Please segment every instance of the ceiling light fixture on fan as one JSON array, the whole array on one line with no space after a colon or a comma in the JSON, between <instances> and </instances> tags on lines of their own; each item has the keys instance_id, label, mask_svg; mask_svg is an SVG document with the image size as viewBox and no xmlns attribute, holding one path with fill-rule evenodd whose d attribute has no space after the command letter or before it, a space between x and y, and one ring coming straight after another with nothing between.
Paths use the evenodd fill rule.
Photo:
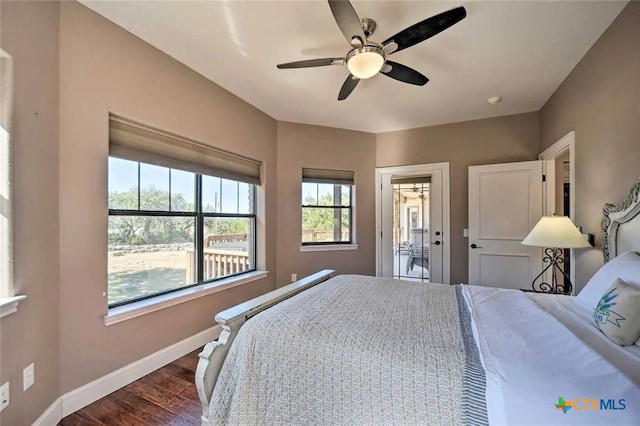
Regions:
<instances>
[{"instance_id":1,"label":"ceiling light fixture on fan","mask_svg":"<svg viewBox=\"0 0 640 426\"><path fill-rule=\"evenodd\" d=\"M348 53L345 59L347 64L347 68L353 76L362 79L367 79L372 77L378 73L382 68L386 59L386 52L381 47L369 45L358 49L354 49Z\"/></svg>"},{"instance_id":2,"label":"ceiling light fixture on fan","mask_svg":"<svg viewBox=\"0 0 640 426\"><path fill-rule=\"evenodd\" d=\"M388 60L387 56L412 46L432 37L450 27L466 17L466 11L464 7L458 7L426 19L407 28L379 44L368 39L376 31L376 21L368 18L360 19L351 4L348 0L328 0L329 6L340 29L352 48L345 57L305 60L276 65L278 69L304 68L333 65L346 65L350 73L340 90L338 100L345 100L355 88L360 80L373 77L379 73L405 83L421 86L425 85L429 79L417 71L401 64Z\"/></svg>"}]
</instances>

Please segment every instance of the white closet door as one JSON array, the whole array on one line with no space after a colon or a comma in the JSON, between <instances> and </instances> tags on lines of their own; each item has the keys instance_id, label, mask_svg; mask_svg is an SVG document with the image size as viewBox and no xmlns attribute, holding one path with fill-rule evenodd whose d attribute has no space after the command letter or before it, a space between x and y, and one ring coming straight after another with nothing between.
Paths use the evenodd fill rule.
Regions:
<instances>
[{"instance_id":1,"label":"white closet door","mask_svg":"<svg viewBox=\"0 0 640 426\"><path fill-rule=\"evenodd\" d=\"M469 284L505 288L530 288L533 280L542 269L542 249L520 244L542 216L543 199L542 160L525 162L475 166L469 167Z\"/></svg>"}]
</instances>

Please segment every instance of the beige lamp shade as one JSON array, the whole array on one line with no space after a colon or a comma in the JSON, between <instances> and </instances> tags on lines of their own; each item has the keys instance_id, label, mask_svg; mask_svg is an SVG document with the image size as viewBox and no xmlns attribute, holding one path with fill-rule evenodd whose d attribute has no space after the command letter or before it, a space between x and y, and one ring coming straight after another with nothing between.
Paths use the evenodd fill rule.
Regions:
<instances>
[{"instance_id":1,"label":"beige lamp shade","mask_svg":"<svg viewBox=\"0 0 640 426\"><path fill-rule=\"evenodd\" d=\"M554 248L579 248L592 247L569 218L565 216L543 216L522 242L523 245Z\"/></svg>"}]
</instances>

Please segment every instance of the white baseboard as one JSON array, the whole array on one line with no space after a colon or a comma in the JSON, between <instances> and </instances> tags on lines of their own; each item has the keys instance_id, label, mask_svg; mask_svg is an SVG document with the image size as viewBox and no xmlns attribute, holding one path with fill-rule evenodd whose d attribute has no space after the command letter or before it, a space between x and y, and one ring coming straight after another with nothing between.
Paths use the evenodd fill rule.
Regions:
<instances>
[{"instance_id":1,"label":"white baseboard","mask_svg":"<svg viewBox=\"0 0 640 426\"><path fill-rule=\"evenodd\" d=\"M33 424L33 426L55 426L61 421L63 417L62 412L62 398L57 398L40 416Z\"/></svg>"},{"instance_id":2,"label":"white baseboard","mask_svg":"<svg viewBox=\"0 0 640 426\"><path fill-rule=\"evenodd\" d=\"M197 334L132 363L61 396L34 422L32 426L54 426L63 418L154 371L219 337L221 330L221 325L216 325Z\"/></svg>"}]
</instances>

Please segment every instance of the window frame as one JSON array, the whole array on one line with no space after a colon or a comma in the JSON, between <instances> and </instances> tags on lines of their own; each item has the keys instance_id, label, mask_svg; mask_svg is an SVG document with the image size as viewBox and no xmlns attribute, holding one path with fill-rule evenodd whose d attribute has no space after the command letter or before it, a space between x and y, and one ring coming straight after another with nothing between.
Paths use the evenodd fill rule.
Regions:
<instances>
[{"instance_id":1,"label":"window frame","mask_svg":"<svg viewBox=\"0 0 640 426\"><path fill-rule=\"evenodd\" d=\"M303 179L301 183L301 187L306 183L312 183L317 185L324 184L329 184L334 186L334 192L336 185L341 186L347 186L350 188L349 195L349 201L348 206L336 205L334 199L334 204L330 206L326 205L315 205L303 204L301 201L301 214L305 208L312 208L329 209L333 210L338 209L342 210L348 208L349 214L349 237L348 241L306 241L308 242L301 241L301 247L320 246L332 246L336 245L343 246L351 246L355 244L354 239L354 219L353 215L354 211L353 204L355 185L351 183L321 182L306 181ZM317 195L316 197L316 203L320 202ZM301 230L301 238L302 236L302 228Z\"/></svg>"},{"instance_id":2,"label":"window frame","mask_svg":"<svg viewBox=\"0 0 640 426\"><path fill-rule=\"evenodd\" d=\"M14 220L12 212L13 206L13 191L11 170L12 164L12 113L14 104L13 99L13 76L14 70L12 57L0 47L0 133L0 184L0 197L3 205L0 211L0 270L2 274L0 278L0 318L14 312L17 307L19 301L24 299L24 296L16 296L14 286L14 238L13 234ZM5 309L9 304L11 308Z\"/></svg>"},{"instance_id":3,"label":"window frame","mask_svg":"<svg viewBox=\"0 0 640 426\"><path fill-rule=\"evenodd\" d=\"M138 209L108 209L108 217L117 216L162 217L191 217L195 219L194 226L194 251L196 259L196 282L178 287L143 296L108 304L108 309L116 308L180 291L251 273L257 272L257 206L256 201L257 185L250 183L252 201L251 199L252 213L234 213L204 212L202 204L202 191L203 187L202 180L204 176L241 182L241 181L184 170L194 174L195 208L193 212L177 211L171 211L172 194L171 189L171 170L182 170L170 167L160 166L169 170L169 210L140 210L141 192L140 184L141 164L152 165L152 164L112 155L108 156L112 158L137 162L137 175ZM204 224L205 218L249 218L251 223L249 234L253 237L252 242L249 246L249 258L253 260L252 267L244 271L207 280L204 280ZM109 285L107 280L107 297L109 290Z\"/></svg>"}]
</instances>

